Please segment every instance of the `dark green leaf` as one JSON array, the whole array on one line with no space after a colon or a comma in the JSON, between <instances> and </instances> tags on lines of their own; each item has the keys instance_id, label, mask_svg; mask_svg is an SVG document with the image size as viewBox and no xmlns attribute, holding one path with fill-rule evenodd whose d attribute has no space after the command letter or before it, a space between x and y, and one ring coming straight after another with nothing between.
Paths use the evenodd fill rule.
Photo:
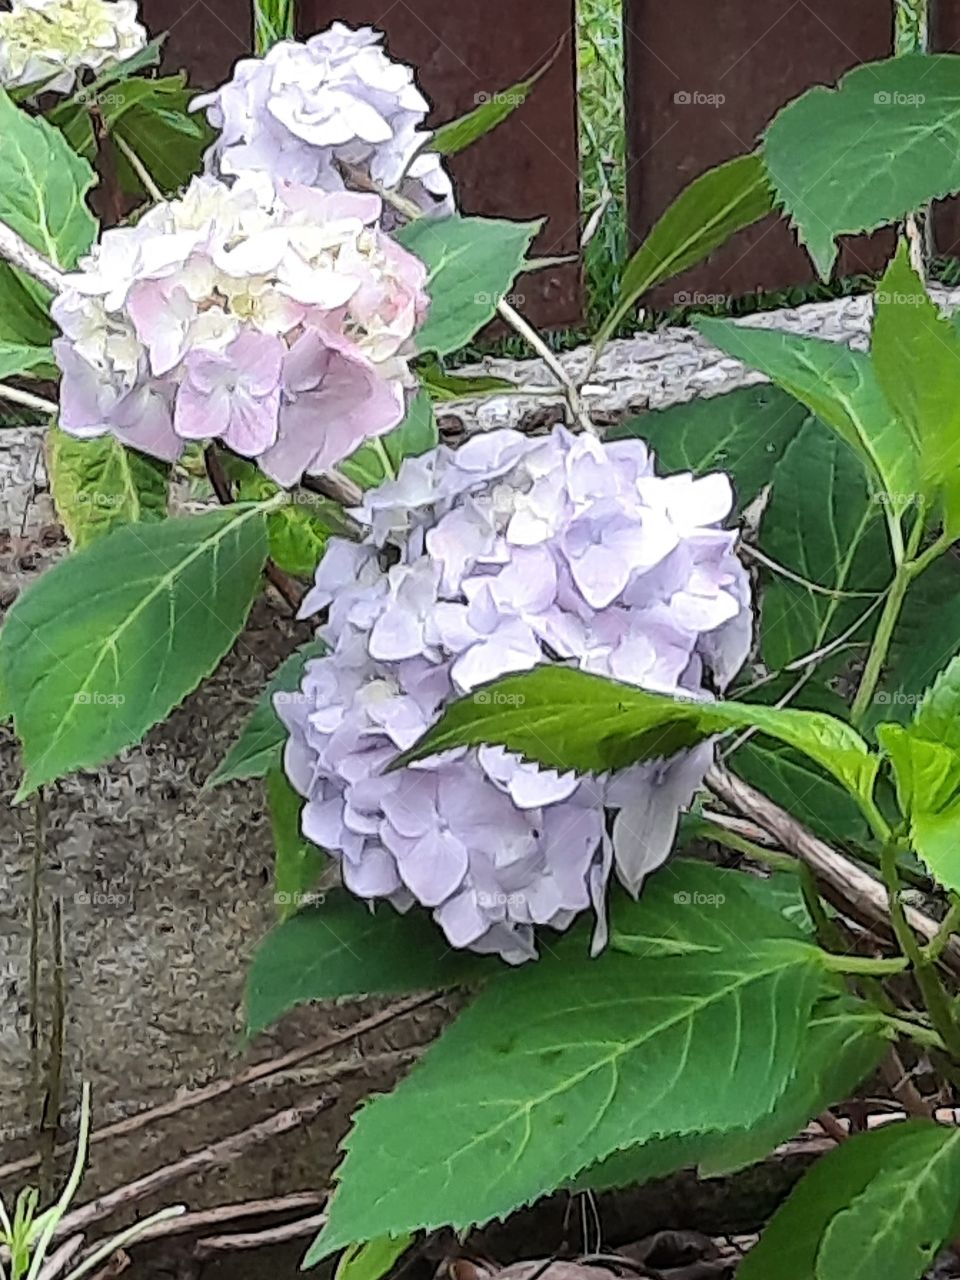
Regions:
<instances>
[{"instance_id":1,"label":"dark green leaf","mask_svg":"<svg viewBox=\"0 0 960 1280\"><path fill-rule=\"evenodd\" d=\"M308 899L325 865L325 857L323 851L306 841L301 834L301 815L303 800L293 789L282 770L274 767L267 776L267 789L275 851L275 899L280 919L285 920L294 915Z\"/></svg>"},{"instance_id":2,"label":"dark green leaf","mask_svg":"<svg viewBox=\"0 0 960 1280\"><path fill-rule=\"evenodd\" d=\"M608 440L637 438L646 442L657 456L659 471L668 474L687 470L699 475L721 470L730 475L736 490L738 512L750 504L773 477L775 466L811 414L796 399L778 388L764 385L744 388L725 394L650 412L614 427L605 435Z\"/></svg>"},{"instance_id":3,"label":"dark green leaf","mask_svg":"<svg viewBox=\"0 0 960 1280\"><path fill-rule=\"evenodd\" d=\"M763 660L769 669L776 672L846 635L846 644L869 639L879 613L876 609L861 629L851 630L876 602L865 595L872 591L878 595L889 587L894 568L878 503L872 498L862 465L850 447L814 419L801 430L775 469L771 498L762 520L758 546L771 560L793 574L825 590L818 592L774 571L769 573L762 597L761 634ZM861 593L857 598L845 599L828 593Z\"/></svg>"},{"instance_id":4,"label":"dark green leaf","mask_svg":"<svg viewBox=\"0 0 960 1280\"><path fill-rule=\"evenodd\" d=\"M895 511L902 511L915 499L919 478L919 457L908 429L894 416L880 388L869 358L841 344L719 319L699 318L694 326L720 349L760 372L802 402L854 450L880 486Z\"/></svg>"},{"instance_id":5,"label":"dark green leaf","mask_svg":"<svg viewBox=\"0 0 960 1280\"><path fill-rule=\"evenodd\" d=\"M557 1187L618 1150L662 1136L739 1129L766 1115L787 1086L823 973L817 949L791 939L750 939L750 945L644 961L611 950L591 961L579 930L536 964L491 981L393 1093L373 1100L356 1116L326 1227L306 1258L307 1266L361 1237L451 1225L458 1230L499 1217Z\"/></svg>"},{"instance_id":6,"label":"dark green leaf","mask_svg":"<svg viewBox=\"0 0 960 1280\"><path fill-rule=\"evenodd\" d=\"M824 280L829 277L837 256L837 236L875 230L960 189L960 56L916 54L860 65L844 76L836 90L817 86L788 105L770 124L762 151L772 184Z\"/></svg>"},{"instance_id":7,"label":"dark green leaf","mask_svg":"<svg viewBox=\"0 0 960 1280\"><path fill-rule=\"evenodd\" d=\"M616 306L601 327L596 341L598 346L604 345L640 298L656 285L677 275L706 258L736 232L756 222L774 210L773 194L759 153L739 157L710 170L691 183L663 215L625 269Z\"/></svg>"},{"instance_id":8,"label":"dark green leaf","mask_svg":"<svg viewBox=\"0 0 960 1280\"><path fill-rule=\"evenodd\" d=\"M250 1035L258 1034L295 1007L306 1002L444 988L481 980L502 969L497 961L468 952L452 950L439 927L421 910L402 915L384 903L375 910L344 890L338 889L325 893L322 903L296 914L273 929L257 949L247 980L247 1027Z\"/></svg>"},{"instance_id":9,"label":"dark green leaf","mask_svg":"<svg viewBox=\"0 0 960 1280\"><path fill-rule=\"evenodd\" d=\"M443 355L456 351L472 339L493 317L523 267L532 240L540 228L540 223L519 223L487 218L465 218L458 215L441 220L423 219L412 222L400 230L396 237L401 244L426 264L430 272L428 288L431 304L427 319L416 339L419 352Z\"/></svg>"},{"instance_id":10,"label":"dark green leaf","mask_svg":"<svg viewBox=\"0 0 960 1280\"><path fill-rule=\"evenodd\" d=\"M111 434L88 440L78 439L55 427L48 431L46 439L48 477L57 512L74 546L79 549L101 538L121 525L156 522L167 518L169 469L156 461L125 447Z\"/></svg>"},{"instance_id":11,"label":"dark green leaf","mask_svg":"<svg viewBox=\"0 0 960 1280\"><path fill-rule=\"evenodd\" d=\"M596 774L624 768L640 761L665 758L725 731L753 728L803 752L857 796L871 795L879 761L858 734L841 720L819 713L731 702L708 703L674 699L577 670L551 665L495 682L451 704L440 721L412 749L399 756L394 768L458 747L495 744L554 769Z\"/></svg>"},{"instance_id":12,"label":"dark green leaf","mask_svg":"<svg viewBox=\"0 0 960 1280\"><path fill-rule=\"evenodd\" d=\"M326 650L322 642L314 641L300 648L282 664L270 681L244 731L206 785L212 787L228 782L263 777L280 764L287 733L274 708L274 697L279 694L297 697L307 663L323 655Z\"/></svg>"},{"instance_id":13,"label":"dark green leaf","mask_svg":"<svg viewBox=\"0 0 960 1280\"><path fill-rule=\"evenodd\" d=\"M739 1268L738 1280L868 1280L919 1280L948 1237L960 1200L960 1130L923 1120L913 1120L858 1135L816 1162L769 1224L758 1245Z\"/></svg>"},{"instance_id":14,"label":"dark green leaf","mask_svg":"<svg viewBox=\"0 0 960 1280\"><path fill-rule=\"evenodd\" d=\"M18 798L73 770L97 766L138 741L214 669L241 631L260 583L267 547L265 513L255 508L236 508L148 525L128 525L50 568L13 606L0 633L0 681L7 693L23 749L25 776Z\"/></svg>"}]
</instances>

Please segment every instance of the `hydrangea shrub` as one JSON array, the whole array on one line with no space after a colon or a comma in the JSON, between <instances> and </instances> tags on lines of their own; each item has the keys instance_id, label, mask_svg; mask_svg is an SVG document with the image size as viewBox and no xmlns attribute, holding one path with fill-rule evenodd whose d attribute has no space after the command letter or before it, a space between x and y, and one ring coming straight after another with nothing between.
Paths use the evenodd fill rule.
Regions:
<instances>
[{"instance_id":1,"label":"hydrangea shrub","mask_svg":"<svg viewBox=\"0 0 960 1280\"><path fill-rule=\"evenodd\" d=\"M606 338L650 289L781 205L821 269L833 263L837 235L876 228L960 187L954 120L960 57L915 55L856 69L834 90L807 93L776 117L759 150L700 176L641 245L591 353L564 364L504 299L527 260L536 225L459 215L441 152L503 119L502 100L432 134L414 73L391 58L377 32L340 23L304 42L283 39L208 95L151 76L156 56L129 0L16 0L0 17L0 82L26 106L0 95L0 399L52 419L47 460L54 500L77 548L21 596L0 629L0 714L13 720L25 767L19 799L135 745L218 666L264 586L315 626L315 638L281 665L213 781L267 788L276 839L279 922L255 955L248 1020L257 1031L302 1001L464 987L464 1010L405 1081L358 1112L311 1264L340 1249L382 1274L421 1230L468 1230L558 1190L610 1190L696 1164L711 1174L754 1163L870 1078L887 1054L887 1079L919 1060L949 1099L960 1063L956 992L960 816L960 659L956 389L960 338L928 292L905 242L878 287L869 353L729 321L698 321L703 336L774 383L600 428L591 415L591 379ZM847 1280L853 1272L917 1280L954 1232L960 1200L960 1146L912 1086L905 1096L923 1115L851 1138L807 1173L739 1272L745 1279ZM527 340L557 381L564 424L442 443L431 404L464 385L442 363L498 314ZM178 137L177 155L198 157L206 119L213 130L200 173L167 167L160 182L129 139ZM113 143L127 169L105 173L99 228L86 201ZM900 901L907 868L925 911ZM477 378L484 394L525 390Z\"/></svg>"}]
</instances>

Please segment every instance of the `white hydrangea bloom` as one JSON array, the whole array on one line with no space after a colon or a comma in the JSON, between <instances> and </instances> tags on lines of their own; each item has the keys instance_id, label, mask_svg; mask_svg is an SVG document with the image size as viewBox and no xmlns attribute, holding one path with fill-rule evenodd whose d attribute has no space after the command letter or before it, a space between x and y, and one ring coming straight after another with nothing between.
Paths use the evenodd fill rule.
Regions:
<instances>
[{"instance_id":1,"label":"white hydrangea bloom","mask_svg":"<svg viewBox=\"0 0 960 1280\"><path fill-rule=\"evenodd\" d=\"M136 0L12 0L9 11L0 13L0 84L7 88L36 85L65 94L72 91L82 70L99 73L130 58L147 44L147 32L139 21Z\"/></svg>"},{"instance_id":2,"label":"white hydrangea bloom","mask_svg":"<svg viewBox=\"0 0 960 1280\"><path fill-rule=\"evenodd\" d=\"M274 178L340 192L345 186L340 164L355 166L384 188L398 188L427 213L440 216L454 212L451 182L438 156L423 152L432 135L422 127L430 106L415 84L412 69L389 58L381 47L382 34L368 27L355 29L337 21L326 31L303 42L289 40L278 43L263 58L239 60L231 81L193 101L192 109L205 109L211 125L221 132L206 158L208 171L224 176L262 170Z\"/></svg>"}]
</instances>

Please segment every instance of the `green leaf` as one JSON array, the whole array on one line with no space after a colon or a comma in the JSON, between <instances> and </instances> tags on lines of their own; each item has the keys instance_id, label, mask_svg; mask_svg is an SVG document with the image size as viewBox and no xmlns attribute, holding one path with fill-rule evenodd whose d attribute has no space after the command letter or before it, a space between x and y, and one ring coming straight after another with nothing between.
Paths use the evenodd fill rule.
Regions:
<instances>
[{"instance_id":1,"label":"green leaf","mask_svg":"<svg viewBox=\"0 0 960 1280\"><path fill-rule=\"evenodd\" d=\"M654 286L679 274L707 257L738 231L755 223L774 210L773 194L759 153L738 157L706 172L688 186L662 216L624 270L618 302L601 327L595 343L599 348L605 344L638 300Z\"/></svg>"},{"instance_id":2,"label":"green leaf","mask_svg":"<svg viewBox=\"0 0 960 1280\"><path fill-rule=\"evenodd\" d=\"M535 86L552 66L560 52L559 48L544 64L528 78L505 90L488 94L477 94L477 107L463 116L438 127L427 149L447 157L454 156L494 130L524 104Z\"/></svg>"},{"instance_id":3,"label":"green leaf","mask_svg":"<svg viewBox=\"0 0 960 1280\"><path fill-rule=\"evenodd\" d=\"M458 215L440 220L422 219L410 223L397 233L395 239L426 264L430 272L428 290L432 301L426 321L416 337L418 352L445 355L462 348L491 320L523 266L529 248L541 223L520 223L488 218L465 218Z\"/></svg>"},{"instance_id":4,"label":"green leaf","mask_svg":"<svg viewBox=\"0 0 960 1280\"><path fill-rule=\"evenodd\" d=\"M911 55L860 65L844 77L835 90L817 86L790 104L772 122L763 141L763 156L777 197L791 217L821 276L827 280L837 257L836 237L878 229L938 199L960 191L960 56L946 55Z\"/></svg>"},{"instance_id":5,"label":"green leaf","mask_svg":"<svg viewBox=\"0 0 960 1280\"><path fill-rule=\"evenodd\" d=\"M649 412L613 427L605 435L605 440L638 439L645 441L657 456L658 469L667 475L686 470L701 475L720 470L731 476L736 492L738 513L748 506L773 478L775 467L804 424L812 421L809 411L790 395L776 387L763 385L737 389L733 392Z\"/></svg>"},{"instance_id":6,"label":"green leaf","mask_svg":"<svg viewBox=\"0 0 960 1280\"><path fill-rule=\"evenodd\" d=\"M123 525L161 521L167 517L169 468L123 445L110 434L86 441L74 437L53 426L46 436L48 473L52 494L59 517L76 549L86 546Z\"/></svg>"},{"instance_id":7,"label":"green leaf","mask_svg":"<svg viewBox=\"0 0 960 1280\"><path fill-rule=\"evenodd\" d=\"M882 720L909 723L925 692L941 671L960 651L960 563L951 555L936 562L911 584L896 627L884 675L865 722L872 727Z\"/></svg>"},{"instance_id":8,"label":"green leaf","mask_svg":"<svg viewBox=\"0 0 960 1280\"><path fill-rule=\"evenodd\" d=\"M908 429L893 414L881 390L869 358L838 343L701 316L693 324L715 346L760 372L801 401L858 454L883 490L895 512L903 511L916 496L919 479L919 456Z\"/></svg>"},{"instance_id":9,"label":"green leaf","mask_svg":"<svg viewBox=\"0 0 960 1280\"><path fill-rule=\"evenodd\" d=\"M919 1280L948 1238L960 1199L960 1130L923 1120L911 1120L856 1136L816 1162L772 1220L755 1249L750 1252L738 1272L739 1280L846 1280Z\"/></svg>"},{"instance_id":10,"label":"green leaf","mask_svg":"<svg viewBox=\"0 0 960 1280\"><path fill-rule=\"evenodd\" d=\"M396 1263L410 1247L414 1240L414 1235L405 1235L398 1238L383 1237L367 1243L354 1245L344 1253L337 1265L335 1280L380 1280L390 1273Z\"/></svg>"},{"instance_id":11,"label":"green leaf","mask_svg":"<svg viewBox=\"0 0 960 1280\"><path fill-rule=\"evenodd\" d=\"M948 889L960 891L960 753L941 742L924 736L924 730L915 724L906 728L893 724L881 724L876 731L880 745L892 762L901 812L910 820L911 845L939 882Z\"/></svg>"},{"instance_id":12,"label":"green leaf","mask_svg":"<svg viewBox=\"0 0 960 1280\"><path fill-rule=\"evenodd\" d=\"M879 505L873 500L862 465L850 448L815 419L805 424L775 469L771 496L760 527L759 546L766 556L796 576L826 590L818 592L771 570L762 595L761 632L763 663L776 672L846 635L848 643L869 638L870 629L851 630L874 602L865 593L880 593L889 587L894 571ZM861 592L859 598L845 599L825 592ZM876 626L876 610L869 622Z\"/></svg>"},{"instance_id":13,"label":"green leaf","mask_svg":"<svg viewBox=\"0 0 960 1280\"><path fill-rule=\"evenodd\" d=\"M913 732L930 741L937 742L960 754L960 660L954 659L922 697L918 704L913 721Z\"/></svg>"},{"instance_id":14,"label":"green leaf","mask_svg":"<svg viewBox=\"0 0 960 1280\"><path fill-rule=\"evenodd\" d=\"M424 911L401 914L383 903L375 910L343 889L326 892L322 903L302 911L275 927L260 944L249 971L247 987L247 1028L250 1035L258 1034L300 1003L447 988L484 979L502 969L498 961L469 952L452 950L439 927Z\"/></svg>"},{"instance_id":15,"label":"green leaf","mask_svg":"<svg viewBox=\"0 0 960 1280\"><path fill-rule=\"evenodd\" d=\"M307 664L310 660L323 656L327 648L321 641L313 641L303 646L286 659L269 682L243 732L206 784L208 788L235 781L266 777L271 770L280 766L283 747L288 735L274 708L274 697L279 694L297 697Z\"/></svg>"},{"instance_id":16,"label":"green leaf","mask_svg":"<svg viewBox=\"0 0 960 1280\"><path fill-rule=\"evenodd\" d=\"M920 454L920 488L925 497L939 491L945 478L960 469L960 398L955 394L960 366L960 335L953 324L940 313L911 264L907 242L902 242L875 294L876 310L871 354L879 385L897 416L909 428Z\"/></svg>"},{"instance_id":17,"label":"green leaf","mask_svg":"<svg viewBox=\"0 0 960 1280\"><path fill-rule=\"evenodd\" d=\"M306 841L301 834L301 815L303 800L293 789L282 770L274 767L267 776L267 791L275 850L275 899L280 920L285 920L295 914L309 897L320 876L326 861L323 851Z\"/></svg>"},{"instance_id":18,"label":"green leaf","mask_svg":"<svg viewBox=\"0 0 960 1280\"><path fill-rule=\"evenodd\" d=\"M269 514L268 523L270 557L278 567L291 574L312 579L323 556L331 533L342 532L343 511L338 505L306 490L296 490L287 504ZM262 502L276 497L282 490L251 463L227 452L221 452L218 456L228 477L235 486L235 496L238 501Z\"/></svg>"},{"instance_id":19,"label":"green leaf","mask_svg":"<svg viewBox=\"0 0 960 1280\"><path fill-rule=\"evenodd\" d=\"M434 402L444 402L487 397L516 391L517 384L507 379L491 376L447 373L436 360L430 360L418 365L417 371L420 381Z\"/></svg>"},{"instance_id":20,"label":"green leaf","mask_svg":"<svg viewBox=\"0 0 960 1280\"><path fill-rule=\"evenodd\" d=\"M879 762L856 731L838 719L820 713L731 702L710 703L678 700L577 670L544 665L531 672L502 679L451 704L439 722L412 748L399 756L394 769L457 747L495 744L554 769L596 774L624 768L641 761L667 758L724 731L753 728L804 753L860 798L868 798L872 792Z\"/></svg>"},{"instance_id":21,"label":"green leaf","mask_svg":"<svg viewBox=\"0 0 960 1280\"><path fill-rule=\"evenodd\" d=\"M23 747L25 777L17 799L23 799L43 784L74 770L97 766L138 741L214 669L241 631L258 588L267 551L265 514L256 507L236 508L148 525L126 525L50 569L15 603L0 634L0 683L6 690Z\"/></svg>"},{"instance_id":22,"label":"green leaf","mask_svg":"<svg viewBox=\"0 0 960 1280\"><path fill-rule=\"evenodd\" d=\"M752 739L734 754L728 762L736 774L786 809L798 820L830 844L863 849L871 844L871 831L858 805L844 788L800 753L781 744Z\"/></svg>"},{"instance_id":23,"label":"green leaf","mask_svg":"<svg viewBox=\"0 0 960 1280\"><path fill-rule=\"evenodd\" d=\"M644 961L611 950L591 961L579 930L536 964L491 981L392 1094L377 1098L356 1116L326 1227L306 1258L306 1266L361 1237L450 1225L457 1230L501 1216L559 1186L620 1149L659 1137L743 1127L769 1111L789 1080L822 973L817 949L791 939L751 939L750 945Z\"/></svg>"},{"instance_id":24,"label":"green leaf","mask_svg":"<svg viewBox=\"0 0 960 1280\"><path fill-rule=\"evenodd\" d=\"M601 1191L637 1185L696 1165L704 1178L731 1174L768 1156L777 1146L798 1134L813 1117L846 1098L876 1067L888 1045L882 1015L861 1001L833 997L816 1004L802 1039L796 1067L783 1095L776 1100L770 1112L749 1128L663 1138L618 1153L580 1176L575 1188Z\"/></svg>"},{"instance_id":25,"label":"green leaf","mask_svg":"<svg viewBox=\"0 0 960 1280\"><path fill-rule=\"evenodd\" d=\"M36 347L14 341L10 341L0 337L0 379L6 379L16 375L22 375L50 365L53 359L52 352L49 347ZM0 319L0 328L4 321Z\"/></svg>"},{"instance_id":26,"label":"green leaf","mask_svg":"<svg viewBox=\"0 0 960 1280\"><path fill-rule=\"evenodd\" d=\"M370 441L339 465L340 470L364 489L376 487L396 475L405 458L419 456L437 447L440 438L430 395L422 388L411 402L405 419L396 429L380 439Z\"/></svg>"},{"instance_id":27,"label":"green leaf","mask_svg":"<svg viewBox=\"0 0 960 1280\"><path fill-rule=\"evenodd\" d=\"M86 197L96 180L93 168L73 151L59 132L41 118L33 117L15 106L0 89L0 218L57 266L66 269L72 268L82 254L88 250L96 235L96 222L86 203Z\"/></svg>"}]
</instances>

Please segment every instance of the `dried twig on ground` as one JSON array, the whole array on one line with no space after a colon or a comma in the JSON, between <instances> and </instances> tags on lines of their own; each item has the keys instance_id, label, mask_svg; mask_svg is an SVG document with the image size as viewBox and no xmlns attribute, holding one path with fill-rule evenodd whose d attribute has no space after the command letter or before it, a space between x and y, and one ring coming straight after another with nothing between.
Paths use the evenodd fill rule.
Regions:
<instances>
[{"instance_id":1,"label":"dried twig on ground","mask_svg":"<svg viewBox=\"0 0 960 1280\"><path fill-rule=\"evenodd\" d=\"M282 1244L315 1234L325 1225L326 1215L322 1213L281 1226L257 1232L209 1237L199 1240L194 1247L194 1257L203 1260L227 1253L247 1251Z\"/></svg>"}]
</instances>

